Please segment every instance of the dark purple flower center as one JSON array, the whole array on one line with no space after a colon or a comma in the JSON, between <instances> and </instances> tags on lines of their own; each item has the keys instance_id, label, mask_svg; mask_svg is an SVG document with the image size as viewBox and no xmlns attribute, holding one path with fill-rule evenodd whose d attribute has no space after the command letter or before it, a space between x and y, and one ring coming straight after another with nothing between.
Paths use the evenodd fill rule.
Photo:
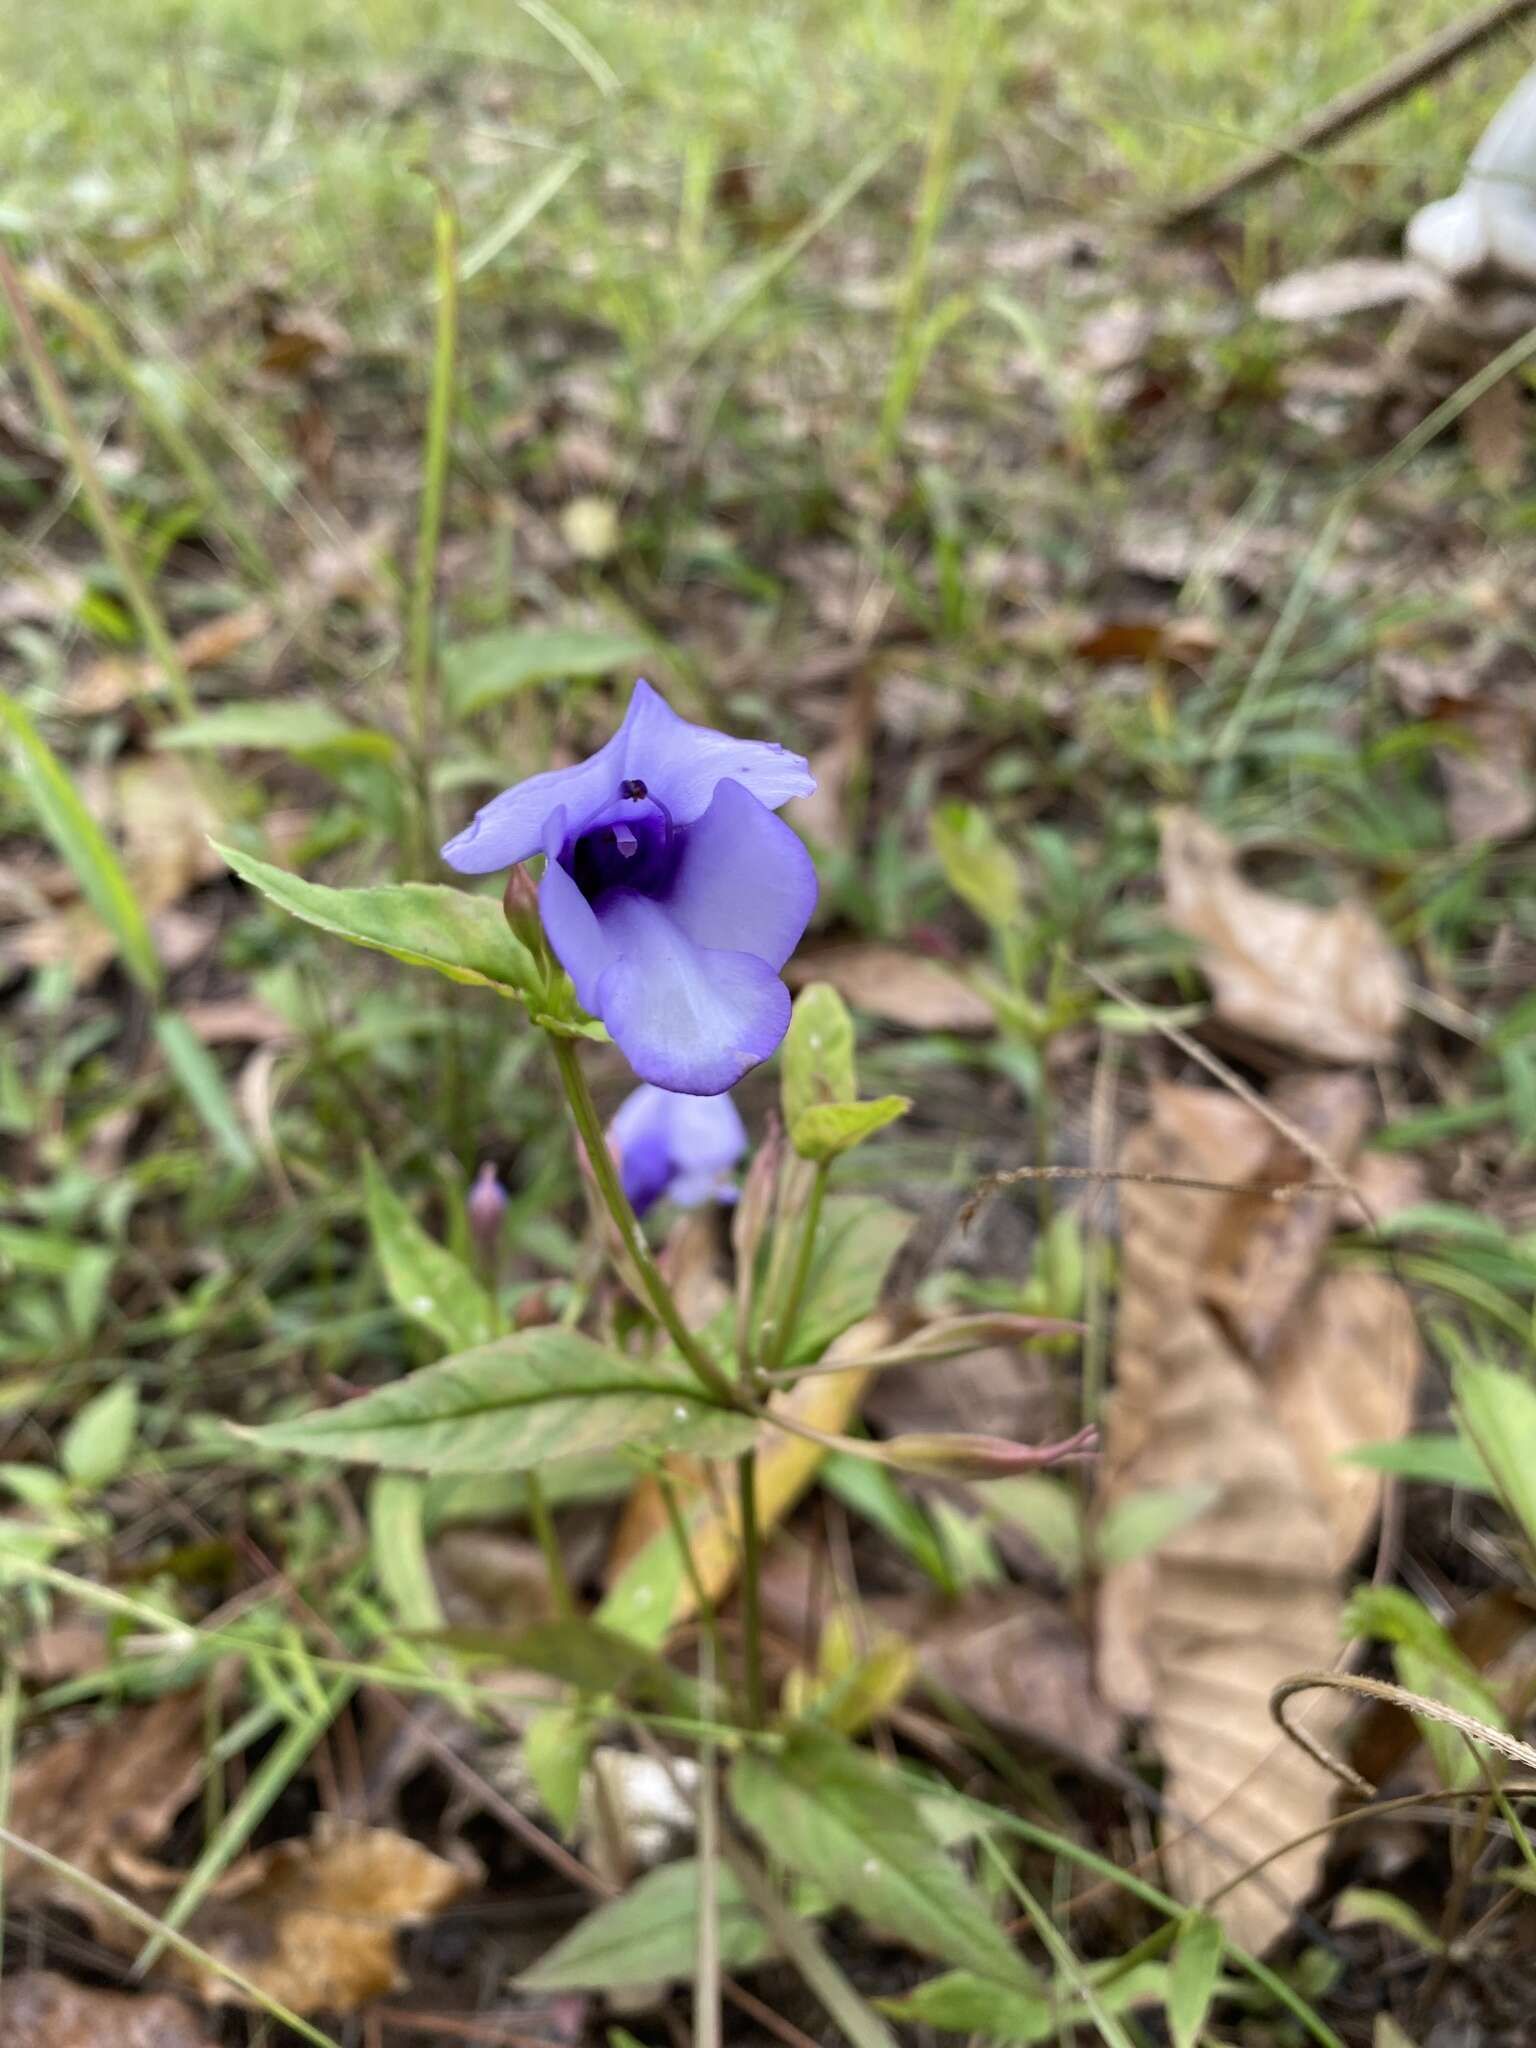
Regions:
<instances>
[{"instance_id":1,"label":"dark purple flower center","mask_svg":"<svg viewBox=\"0 0 1536 2048\"><path fill-rule=\"evenodd\" d=\"M558 858L590 904L611 890L623 887L651 897L666 894L681 858L684 836L663 804L650 795L645 782L630 778L619 787L620 815L608 817L566 842Z\"/></svg>"}]
</instances>

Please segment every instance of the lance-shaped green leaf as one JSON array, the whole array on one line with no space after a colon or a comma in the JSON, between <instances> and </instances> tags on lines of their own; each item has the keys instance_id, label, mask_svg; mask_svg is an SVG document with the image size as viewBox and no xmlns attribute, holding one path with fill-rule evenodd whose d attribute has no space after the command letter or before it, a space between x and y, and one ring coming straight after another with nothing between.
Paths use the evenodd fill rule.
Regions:
<instances>
[{"instance_id":1,"label":"lance-shaped green leaf","mask_svg":"<svg viewBox=\"0 0 1536 2048\"><path fill-rule=\"evenodd\" d=\"M803 1729L792 1734L777 1754L751 1749L739 1756L730 1776L730 1797L739 1816L792 1872L818 1884L875 1928L906 1940L918 1950L1024 1992L1039 1989L1035 1973L991 1915L987 1904L925 1824L918 1802L894 1769L833 1735Z\"/></svg>"},{"instance_id":2,"label":"lance-shaped green leaf","mask_svg":"<svg viewBox=\"0 0 1536 2048\"><path fill-rule=\"evenodd\" d=\"M448 644L440 656L443 688L450 707L458 716L468 716L497 701L544 681L590 679L643 668L652 650L651 644L635 633L557 628L553 629L500 629Z\"/></svg>"},{"instance_id":3,"label":"lance-shaped green leaf","mask_svg":"<svg viewBox=\"0 0 1536 2048\"><path fill-rule=\"evenodd\" d=\"M544 1993L572 1990L599 1990L661 1980L691 1978L695 1964L699 1899L697 1860L690 1858L663 1866L643 1876L622 1895L596 1908L517 1981L521 1989ZM729 1969L743 1969L763 1960L772 1950L771 1938L751 1909L731 1868L722 1864L716 1875L722 1963Z\"/></svg>"},{"instance_id":4,"label":"lance-shaped green leaf","mask_svg":"<svg viewBox=\"0 0 1536 2048\"><path fill-rule=\"evenodd\" d=\"M791 1140L797 1153L821 1164L863 1143L868 1137L903 1116L912 1106L908 1097L893 1095L865 1101L814 1104L800 1115L791 1129Z\"/></svg>"},{"instance_id":5,"label":"lance-shaped green leaf","mask_svg":"<svg viewBox=\"0 0 1536 2048\"><path fill-rule=\"evenodd\" d=\"M562 1836L569 1836L578 1817L582 1784L587 1769L595 1728L595 1718L585 1702L578 1702L541 1709L526 1725L521 1748L521 1761L543 1805L554 1820Z\"/></svg>"},{"instance_id":6,"label":"lance-shaped green leaf","mask_svg":"<svg viewBox=\"0 0 1536 2048\"><path fill-rule=\"evenodd\" d=\"M837 1337L874 1309L893 1258L911 1230L912 1219L907 1213L872 1198L853 1197L827 1201L787 1362L791 1367L817 1360Z\"/></svg>"},{"instance_id":7,"label":"lance-shaped green leaf","mask_svg":"<svg viewBox=\"0 0 1536 2048\"><path fill-rule=\"evenodd\" d=\"M1169 1967L1166 2004L1173 2048L1195 2048L1203 2033L1219 1981L1224 1942L1221 1927L1209 1914L1189 1913L1181 1925Z\"/></svg>"},{"instance_id":8,"label":"lance-shaped green leaf","mask_svg":"<svg viewBox=\"0 0 1536 2048\"><path fill-rule=\"evenodd\" d=\"M410 964L428 966L458 982L492 987L499 993L524 1000L541 991L542 979L532 954L511 934L498 902L440 885L415 883L341 890L314 883L234 849L220 846L218 850L231 869L287 912L325 931Z\"/></svg>"},{"instance_id":9,"label":"lance-shaped green leaf","mask_svg":"<svg viewBox=\"0 0 1536 2048\"><path fill-rule=\"evenodd\" d=\"M793 1134L800 1119L815 1106L853 1102L856 1096L854 1023L843 999L828 983L810 983L796 996L782 1054L782 1103L785 1129Z\"/></svg>"},{"instance_id":10,"label":"lance-shaped green leaf","mask_svg":"<svg viewBox=\"0 0 1536 2048\"><path fill-rule=\"evenodd\" d=\"M138 1387L133 1379L121 1378L79 1410L64 1433L60 1447L60 1461L64 1474L79 1487L97 1489L118 1478L129 1462L137 1432L139 1408Z\"/></svg>"},{"instance_id":11,"label":"lance-shaped green leaf","mask_svg":"<svg viewBox=\"0 0 1536 2048\"><path fill-rule=\"evenodd\" d=\"M453 1352L488 1343L496 1334L494 1304L486 1291L457 1255L431 1237L416 1221L384 1177L372 1155L364 1153L365 1207L374 1246L391 1297L400 1311L428 1328Z\"/></svg>"},{"instance_id":12,"label":"lance-shaped green leaf","mask_svg":"<svg viewBox=\"0 0 1536 2048\"><path fill-rule=\"evenodd\" d=\"M575 1618L536 1623L519 1630L466 1626L434 1630L432 1639L470 1658L492 1661L507 1671L531 1671L565 1681L586 1695L614 1695L681 1714L697 1714L700 1704L699 1685L667 1663L648 1646L614 1632L594 1620Z\"/></svg>"},{"instance_id":13,"label":"lance-shaped green leaf","mask_svg":"<svg viewBox=\"0 0 1536 2048\"><path fill-rule=\"evenodd\" d=\"M1018 864L998 838L988 818L978 807L960 802L941 804L931 823L931 841L949 885L985 923L999 929L1018 923L1023 909Z\"/></svg>"},{"instance_id":14,"label":"lance-shaped green leaf","mask_svg":"<svg viewBox=\"0 0 1536 2048\"><path fill-rule=\"evenodd\" d=\"M1529 1543L1536 1547L1536 1390L1524 1376L1497 1366L1463 1364L1454 1372L1453 1387L1458 1417L1465 1435L1471 1440L1507 1508L1520 1524Z\"/></svg>"},{"instance_id":15,"label":"lance-shaped green leaf","mask_svg":"<svg viewBox=\"0 0 1536 2048\"><path fill-rule=\"evenodd\" d=\"M156 736L157 747L175 749L220 748L276 751L301 756L340 748L388 760L399 750L389 735L359 727L321 700L260 699L226 702L173 725Z\"/></svg>"},{"instance_id":16,"label":"lance-shaped green leaf","mask_svg":"<svg viewBox=\"0 0 1536 2048\"><path fill-rule=\"evenodd\" d=\"M532 1469L546 1461L633 1446L720 1456L737 1454L752 1444L755 1425L749 1416L711 1404L690 1378L609 1351L573 1330L542 1328L520 1332L420 1370L364 1396L296 1418L240 1431L262 1448L435 1475Z\"/></svg>"},{"instance_id":17,"label":"lance-shaped green leaf","mask_svg":"<svg viewBox=\"0 0 1536 2048\"><path fill-rule=\"evenodd\" d=\"M1020 1992L964 1971L954 1971L920 1985L900 1999L880 1999L878 2008L895 2018L945 2032L963 2033L988 2042L1006 2043L1008 2048L1033 2048L1033 2044L1060 2042L1065 2031L1092 2027L1096 2016L1083 1999L1060 1987L1053 1996L1042 1991ZM1114 2014L1140 2004L1160 2002L1167 1978L1162 1964L1137 1963L1094 1991L1094 2004L1100 2012ZM1093 1966L1086 1974L1090 1983L1121 1965L1110 1963Z\"/></svg>"}]
</instances>

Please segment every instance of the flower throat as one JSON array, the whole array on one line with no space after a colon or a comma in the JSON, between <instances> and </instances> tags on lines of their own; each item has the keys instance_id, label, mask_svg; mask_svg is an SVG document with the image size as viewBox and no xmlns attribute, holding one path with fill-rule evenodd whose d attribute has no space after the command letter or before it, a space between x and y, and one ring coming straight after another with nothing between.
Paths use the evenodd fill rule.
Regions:
<instances>
[{"instance_id":1,"label":"flower throat","mask_svg":"<svg viewBox=\"0 0 1536 2048\"><path fill-rule=\"evenodd\" d=\"M588 828L563 848L559 859L588 902L594 902L609 890L622 888L653 896L666 893L681 857L683 836L665 805L651 795L645 782L631 777L620 784L618 793L626 812Z\"/></svg>"}]
</instances>

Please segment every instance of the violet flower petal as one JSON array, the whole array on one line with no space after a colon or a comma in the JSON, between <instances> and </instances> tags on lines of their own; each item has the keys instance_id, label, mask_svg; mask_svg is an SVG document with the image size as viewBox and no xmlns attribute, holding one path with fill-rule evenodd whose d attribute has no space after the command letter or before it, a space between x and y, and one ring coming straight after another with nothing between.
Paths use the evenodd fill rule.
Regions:
<instances>
[{"instance_id":1,"label":"violet flower petal","mask_svg":"<svg viewBox=\"0 0 1536 2048\"><path fill-rule=\"evenodd\" d=\"M643 680L637 682L621 733L625 736L624 774L642 779L667 807L677 824L688 824L701 817L722 781L738 782L771 811L792 798L812 794L816 783L804 758L775 743L739 739L684 720Z\"/></svg>"},{"instance_id":2,"label":"violet flower petal","mask_svg":"<svg viewBox=\"0 0 1536 2048\"><path fill-rule=\"evenodd\" d=\"M776 970L782 967L797 946L817 902L818 882L813 861L795 832L740 783L725 779L717 787L710 805L689 829L678 871L662 902L673 922L697 947L753 953Z\"/></svg>"},{"instance_id":3,"label":"violet flower petal","mask_svg":"<svg viewBox=\"0 0 1536 2048\"><path fill-rule=\"evenodd\" d=\"M750 953L699 948L675 925L661 904L629 891L614 890L603 901L599 921L618 958L600 976L594 1006L638 1076L663 1088L691 1095L720 1095L777 1048L788 1026L791 999L772 966Z\"/></svg>"},{"instance_id":4,"label":"violet flower petal","mask_svg":"<svg viewBox=\"0 0 1536 2048\"><path fill-rule=\"evenodd\" d=\"M544 843L549 856L539 887L539 915L554 953L571 977L579 1003L590 1013L597 1014L597 989L601 977L617 955L591 904L556 857L565 834L565 811L561 807L548 819Z\"/></svg>"},{"instance_id":5,"label":"violet flower petal","mask_svg":"<svg viewBox=\"0 0 1536 2048\"><path fill-rule=\"evenodd\" d=\"M623 723L598 752L575 766L535 774L494 798L442 850L443 860L462 873L490 873L531 857L543 845L545 821L556 808L565 808L571 833L578 833L612 801L624 779L639 778L655 791L679 825L688 823L705 812L720 781L741 781L771 810L795 796L811 794L815 785L804 758L776 744L738 739L682 720L643 679L635 685Z\"/></svg>"},{"instance_id":6,"label":"violet flower petal","mask_svg":"<svg viewBox=\"0 0 1536 2048\"><path fill-rule=\"evenodd\" d=\"M526 860L542 849L546 821L557 810L564 809L576 830L614 796L624 775L623 758L629 715L624 724L593 756L571 767L540 772L504 791L480 809L467 826L441 849L442 859L457 871L469 874L490 873Z\"/></svg>"}]
</instances>

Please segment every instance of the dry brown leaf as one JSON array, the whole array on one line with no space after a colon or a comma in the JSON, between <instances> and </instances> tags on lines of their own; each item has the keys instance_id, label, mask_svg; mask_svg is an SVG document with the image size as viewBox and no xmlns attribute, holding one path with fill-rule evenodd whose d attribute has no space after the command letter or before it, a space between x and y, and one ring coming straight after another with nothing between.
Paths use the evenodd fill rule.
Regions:
<instances>
[{"instance_id":1,"label":"dry brown leaf","mask_svg":"<svg viewBox=\"0 0 1536 2048\"><path fill-rule=\"evenodd\" d=\"M1400 959L1366 908L1350 901L1325 910L1254 889L1241 878L1234 848L1224 835L1188 809L1174 808L1163 814L1161 865L1168 921L1199 942L1218 1017L1233 1028L1315 1059L1347 1065L1389 1058L1406 1008L1406 982Z\"/></svg>"},{"instance_id":2,"label":"dry brown leaf","mask_svg":"<svg viewBox=\"0 0 1536 2048\"><path fill-rule=\"evenodd\" d=\"M862 1405L862 1412L880 1436L968 1431L1023 1442L1048 1441L1059 1432L1057 1388L1043 1354L995 1344L948 1359L939 1368L928 1362L881 1370Z\"/></svg>"},{"instance_id":3,"label":"dry brown leaf","mask_svg":"<svg viewBox=\"0 0 1536 2048\"><path fill-rule=\"evenodd\" d=\"M1508 375L1480 394L1467 407L1461 416L1460 429L1466 450L1482 482L1494 491L1508 491L1522 474L1530 442L1530 428L1523 385L1517 378Z\"/></svg>"},{"instance_id":4,"label":"dry brown leaf","mask_svg":"<svg viewBox=\"0 0 1536 2048\"><path fill-rule=\"evenodd\" d=\"M1210 622L1196 618L1107 619L1079 635L1073 650L1083 659L1102 664L1123 662L1156 663L1196 666L1219 646L1219 631Z\"/></svg>"},{"instance_id":5,"label":"dry brown leaf","mask_svg":"<svg viewBox=\"0 0 1536 2048\"><path fill-rule=\"evenodd\" d=\"M1292 1442L1333 1531L1336 1561L1342 1566L1356 1555L1376 1518L1381 1495L1381 1475L1342 1461L1341 1454L1363 1443L1394 1440L1406 1434L1412 1423L1422 1356L1413 1308L1402 1287L1388 1276L1357 1268L1326 1274L1267 1368L1266 1383L1272 1407Z\"/></svg>"},{"instance_id":6,"label":"dry brown leaf","mask_svg":"<svg viewBox=\"0 0 1536 2048\"><path fill-rule=\"evenodd\" d=\"M1459 741L1436 750L1446 787L1448 816L1452 837L1459 844L1520 839L1536 820L1536 720L1529 697L1523 703L1494 699L1468 708L1455 720Z\"/></svg>"},{"instance_id":7,"label":"dry brown leaf","mask_svg":"<svg viewBox=\"0 0 1536 2048\"><path fill-rule=\"evenodd\" d=\"M954 971L934 959L880 943L848 942L803 949L784 971L792 988L817 980L829 981L851 1006L879 1019L917 1031L990 1032L996 1027L992 1007Z\"/></svg>"},{"instance_id":8,"label":"dry brown leaf","mask_svg":"<svg viewBox=\"0 0 1536 2048\"><path fill-rule=\"evenodd\" d=\"M209 1695L200 1689L168 1695L152 1705L120 1709L112 1718L56 1738L19 1759L14 1775L8 1824L15 1834L107 1884L117 1884L120 1872L162 1841L179 1809L195 1794L204 1771ZM17 1852L11 1852L4 1869L7 1899L12 1905L45 1898L90 1916L95 1910L81 1892Z\"/></svg>"},{"instance_id":9,"label":"dry brown leaf","mask_svg":"<svg viewBox=\"0 0 1536 2048\"><path fill-rule=\"evenodd\" d=\"M395 1951L396 1933L441 1911L478 1880L478 1873L441 1858L391 1829L319 1824L310 1839L280 1842L239 1860L187 1923L188 1939L239 1972L267 1994L302 2015L322 2010L346 2013L398 1987L403 1982ZM166 1967L210 2004L251 2002L237 1987L194 1959L177 1955Z\"/></svg>"},{"instance_id":10,"label":"dry brown leaf","mask_svg":"<svg viewBox=\"0 0 1536 2048\"><path fill-rule=\"evenodd\" d=\"M890 1342L896 1327L889 1318L878 1313L846 1331L827 1352L825 1363L847 1363L847 1371L811 1374L772 1398L772 1410L826 1433L841 1432L855 1412L870 1376L857 1360ZM675 1460L671 1467L684 1509L697 1576L709 1599L717 1600L731 1587L738 1569L740 1525L736 1500L711 1489L697 1461ZM776 1528L810 1486L826 1452L820 1444L766 1424L761 1429L756 1488L757 1518L763 1535ZM646 1544L668 1527L665 1506L655 1482L646 1478L631 1497L617 1530L609 1562L609 1584ZM697 1604L691 1585L680 1586L671 1619L673 1625L691 1616Z\"/></svg>"},{"instance_id":11,"label":"dry brown leaf","mask_svg":"<svg viewBox=\"0 0 1536 2048\"><path fill-rule=\"evenodd\" d=\"M6 1976L0 1994L0 2048L213 2048L212 2039L179 2001L167 1995L126 1994L84 1987L50 1971L28 1970Z\"/></svg>"},{"instance_id":12,"label":"dry brown leaf","mask_svg":"<svg viewBox=\"0 0 1536 2048\"><path fill-rule=\"evenodd\" d=\"M294 1026L260 998L249 996L218 999L186 1005L181 1013L188 1026L203 1043L210 1045L233 1043L271 1044L293 1040L296 1035Z\"/></svg>"},{"instance_id":13,"label":"dry brown leaf","mask_svg":"<svg viewBox=\"0 0 1536 2048\"><path fill-rule=\"evenodd\" d=\"M1334 1788L1317 1766L1277 1735L1267 1706L1273 1687L1296 1670L1328 1665L1338 1652L1343 1570L1377 1511L1380 1477L1336 1463L1337 1452L1363 1440L1399 1435L1409 1424L1419 1357L1410 1307L1398 1286L1381 1275L1347 1272L1314 1278L1324 1247L1316 1213L1284 1227L1271 1252L1283 1275L1254 1305L1243 1301L1243 1279L1264 1281L1263 1234L1254 1198L1134 1183L1122 1186L1123 1269L1114 1394L1106 1409L1103 1496L1108 1504L1153 1487L1218 1486L1216 1504L1152 1554L1107 1573L1099 1606L1100 1685L1114 1704L1149 1716L1168 1775L1167 1867L1175 1891L1194 1902L1327 1815ZM1121 1163L1128 1172L1242 1180L1301 1177L1269 1123L1249 1106L1213 1089L1167 1086L1154 1090L1151 1119L1128 1139ZM1321 1868L1323 1843L1292 1849L1216 1908L1229 1932L1257 1950L1280 1934ZM1287 1091L1286 1110L1324 1145L1352 1148L1363 1120L1350 1077L1309 1077ZM1332 1695L1310 1706L1307 1725L1320 1734L1338 1721Z\"/></svg>"},{"instance_id":14,"label":"dry brown leaf","mask_svg":"<svg viewBox=\"0 0 1536 2048\"><path fill-rule=\"evenodd\" d=\"M1275 1730L1267 1704L1274 1687L1296 1671L1326 1665L1337 1652L1342 1604L1330 1529L1289 1440L1248 1370L1209 1315L1187 1302L1177 1307L1158 1293L1154 1260L1168 1242L1128 1216L1120 1353L1135 1351L1151 1365L1157 1383L1144 1406L1119 1393L1106 1407L1104 1489L1110 1502L1150 1488L1215 1483L1223 1489L1215 1505L1156 1552L1106 1574L1099 1610L1101 1685L1113 1704L1148 1713L1165 1772L1164 1849L1170 1884L1180 1898L1197 1903L1242 1869L1324 1820L1332 1806L1333 1781ZM1288 1927L1293 1907L1315 1882L1326 1845L1311 1842L1287 1853L1216 1908L1229 1934L1260 1951ZM1314 1731L1333 1726L1330 1695L1307 1721ZM1144 1170L1148 1150L1131 1145L1126 1152ZM1124 1206L1140 1209L1141 1190Z\"/></svg>"},{"instance_id":15,"label":"dry brown leaf","mask_svg":"<svg viewBox=\"0 0 1536 2048\"><path fill-rule=\"evenodd\" d=\"M1088 1644L1078 1624L1059 1602L1019 1584L1000 1592L973 1592L954 1602L927 1592L862 1597L849 1607L850 1636L861 1648L893 1636L910 1645L917 1655L919 1676L963 1701L977 1716L1014 1739L1101 1767L1118 1756L1122 1721L1094 1689ZM810 1545L777 1545L765 1563L762 1582L763 1611L775 1636L803 1647L810 1663L839 1593L822 1556L814 1554Z\"/></svg>"},{"instance_id":16,"label":"dry brown leaf","mask_svg":"<svg viewBox=\"0 0 1536 2048\"><path fill-rule=\"evenodd\" d=\"M269 313L262 321L264 347L257 367L268 375L300 379L334 369L337 363L350 353L350 339L338 322L318 309L289 307Z\"/></svg>"},{"instance_id":17,"label":"dry brown leaf","mask_svg":"<svg viewBox=\"0 0 1536 2048\"><path fill-rule=\"evenodd\" d=\"M1215 1222L1202 1257L1198 1281L1199 1297L1216 1315L1243 1355L1256 1362L1265 1360L1312 1285L1323 1248L1334 1227L1340 1196L1332 1189L1320 1188L1278 1203L1261 1195L1233 1194L1210 1208ZM1347 1170L1365 1131L1372 1101L1360 1075L1348 1072L1301 1075L1275 1087L1273 1105L1341 1170ZM1242 1177L1259 1186L1294 1186L1319 1179L1317 1163L1278 1131L1267 1128L1265 1154L1256 1169Z\"/></svg>"},{"instance_id":18,"label":"dry brown leaf","mask_svg":"<svg viewBox=\"0 0 1536 2048\"><path fill-rule=\"evenodd\" d=\"M94 662L66 684L61 700L67 710L82 715L101 715L163 685L160 665L151 657L109 656ZM257 603L201 623L184 634L177 642L177 652L184 667L191 671L220 665L267 632L274 620L270 606Z\"/></svg>"},{"instance_id":19,"label":"dry brown leaf","mask_svg":"<svg viewBox=\"0 0 1536 2048\"><path fill-rule=\"evenodd\" d=\"M1405 647L1385 646L1378 658L1380 668L1410 717L1430 721L1448 737L1434 752L1446 788L1448 823L1458 845L1521 838L1536 820L1536 665L1524 644L1493 636L1469 648L1463 635L1433 634Z\"/></svg>"},{"instance_id":20,"label":"dry brown leaf","mask_svg":"<svg viewBox=\"0 0 1536 2048\"><path fill-rule=\"evenodd\" d=\"M1379 1227L1406 1209L1417 1207L1428 1199L1428 1180L1423 1163L1410 1155L1365 1151L1354 1165L1350 1178L1353 1189L1357 1191L1364 1209L1348 1195L1342 1196L1338 1219L1341 1227L1355 1229Z\"/></svg>"},{"instance_id":21,"label":"dry brown leaf","mask_svg":"<svg viewBox=\"0 0 1536 2048\"><path fill-rule=\"evenodd\" d=\"M511 1632L550 1618L555 1610L547 1565L537 1544L493 1529L464 1526L447 1528L434 1538L429 1553L432 1575L448 1626L471 1628L496 1628Z\"/></svg>"},{"instance_id":22,"label":"dry brown leaf","mask_svg":"<svg viewBox=\"0 0 1536 2048\"><path fill-rule=\"evenodd\" d=\"M917 1648L921 1677L963 1701L977 1716L1010 1736L1099 1767L1113 1762L1120 1752L1121 1718L1093 1688L1088 1646L1078 1626L1058 1602L1020 1586L1009 1586L1005 1593L975 1593L956 1603L940 1605L926 1599L873 1600L866 1610L874 1627L894 1630Z\"/></svg>"},{"instance_id":23,"label":"dry brown leaf","mask_svg":"<svg viewBox=\"0 0 1536 2048\"><path fill-rule=\"evenodd\" d=\"M95 1620L62 1621L27 1638L12 1651L10 1661L23 1682L38 1687L53 1686L103 1668L111 1661L106 1630Z\"/></svg>"}]
</instances>

